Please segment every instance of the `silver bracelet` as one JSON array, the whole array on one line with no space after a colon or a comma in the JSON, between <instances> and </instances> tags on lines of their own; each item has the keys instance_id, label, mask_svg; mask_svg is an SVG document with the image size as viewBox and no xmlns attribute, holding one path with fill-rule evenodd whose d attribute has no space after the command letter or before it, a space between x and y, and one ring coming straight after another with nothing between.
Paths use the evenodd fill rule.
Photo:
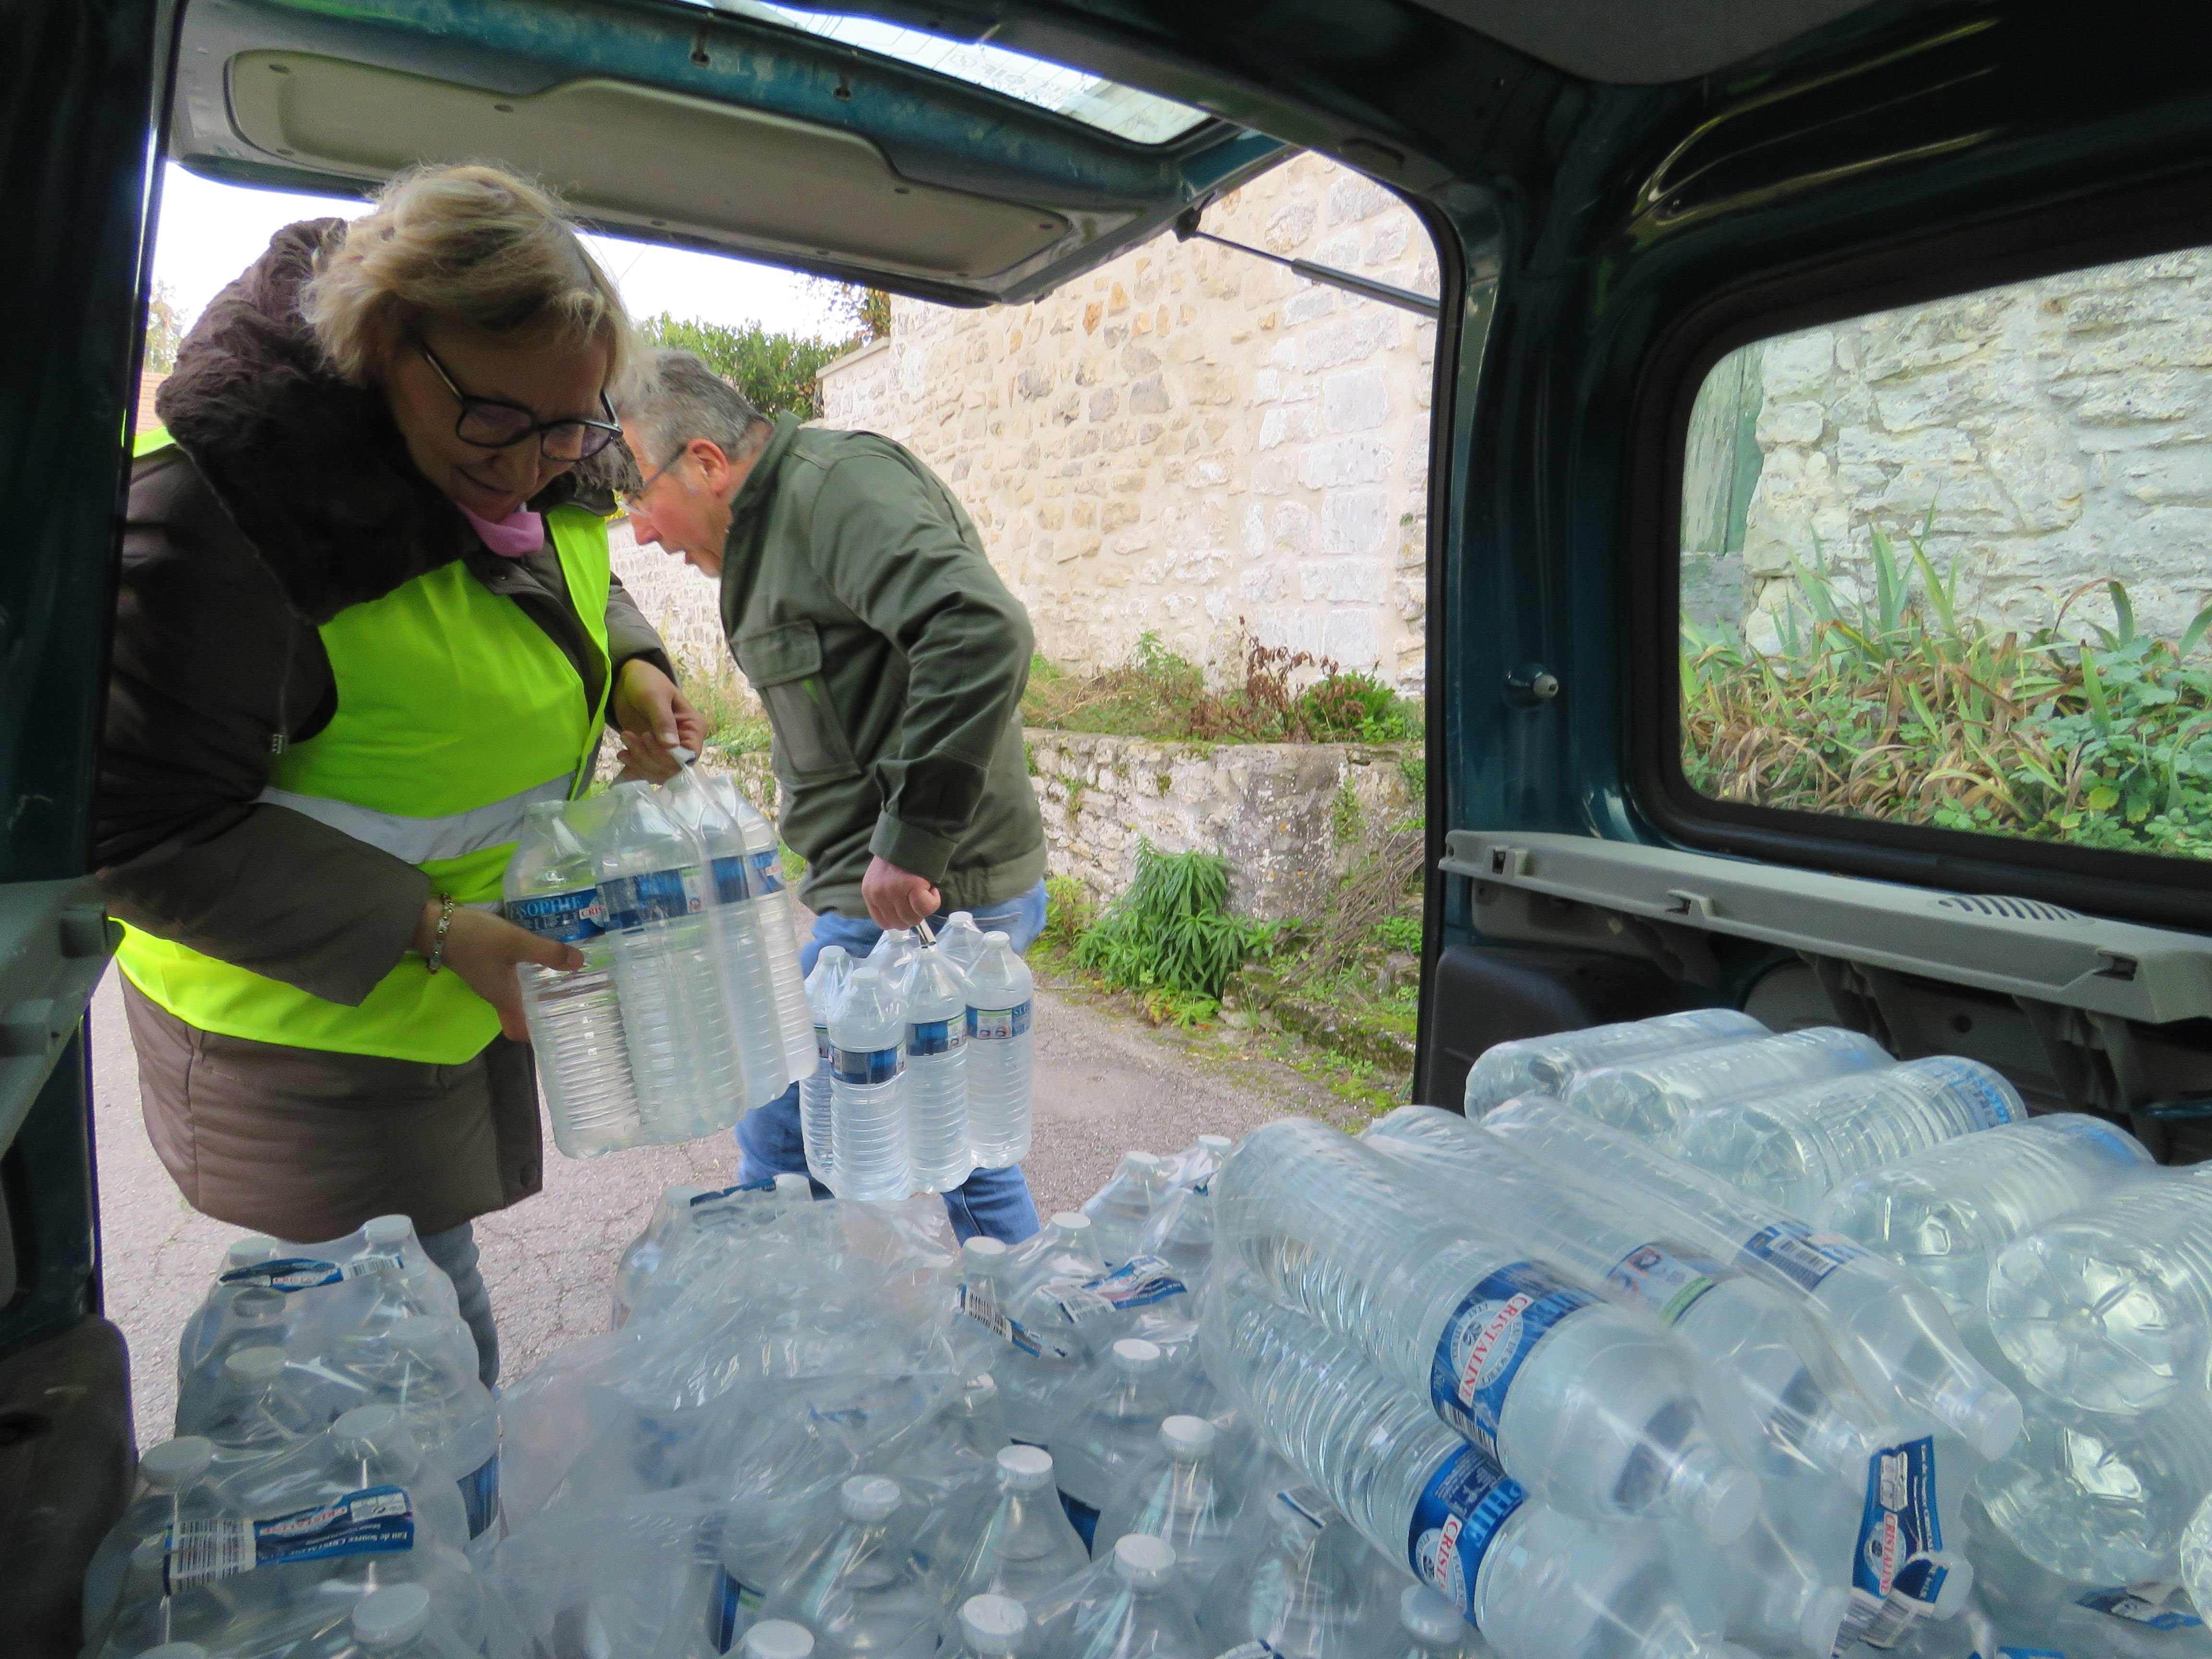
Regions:
<instances>
[{"instance_id":1,"label":"silver bracelet","mask_svg":"<svg viewBox=\"0 0 2212 1659\"><path fill-rule=\"evenodd\" d=\"M433 975L441 970L447 936L457 907L457 900L450 894L440 896L441 903L441 915L434 931L433 948L427 959L427 971Z\"/></svg>"}]
</instances>

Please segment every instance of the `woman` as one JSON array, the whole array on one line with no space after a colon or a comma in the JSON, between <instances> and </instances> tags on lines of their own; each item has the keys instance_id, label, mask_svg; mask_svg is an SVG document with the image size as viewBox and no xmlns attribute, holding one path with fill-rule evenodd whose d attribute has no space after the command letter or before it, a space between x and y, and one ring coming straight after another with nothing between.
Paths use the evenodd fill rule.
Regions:
<instances>
[{"instance_id":1,"label":"woman","mask_svg":"<svg viewBox=\"0 0 2212 1659\"><path fill-rule=\"evenodd\" d=\"M654 636L609 571L605 521L630 469L605 396L630 346L622 302L548 195L491 167L421 170L393 182L364 218L297 223L207 308L156 398L166 431L141 442L129 501L94 854L112 912L130 926L119 955L150 1139L189 1202L207 1215L289 1241L332 1239L380 1212L405 1212L459 1290L488 1383L496 1375L496 1341L469 1223L539 1189L536 1082L517 993L516 964L579 965L579 953L499 918L499 882L529 801L567 797L589 778L603 720L620 726L631 764L652 776L672 772L668 746L705 735Z\"/></svg>"}]
</instances>

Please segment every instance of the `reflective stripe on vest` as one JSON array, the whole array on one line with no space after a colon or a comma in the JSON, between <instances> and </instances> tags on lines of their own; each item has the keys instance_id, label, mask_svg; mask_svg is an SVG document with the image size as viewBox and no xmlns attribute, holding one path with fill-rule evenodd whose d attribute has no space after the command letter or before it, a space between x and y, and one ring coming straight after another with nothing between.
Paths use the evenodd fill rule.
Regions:
<instances>
[{"instance_id":1,"label":"reflective stripe on vest","mask_svg":"<svg viewBox=\"0 0 2212 1659\"><path fill-rule=\"evenodd\" d=\"M319 630L338 693L330 726L280 755L258 802L297 811L422 868L435 890L476 907L494 904L528 803L572 795L586 780L612 676L604 672L598 707L586 708L583 682L568 653L513 601L489 592L458 562L428 572L380 599L342 611ZM201 1030L291 1046L454 1065L470 1060L499 1033L496 1013L453 973L429 975L419 958L404 956L356 1007L341 1005L132 928L118 956L125 974L153 1000ZM577 508L552 511L546 521L574 608L605 666L605 607L611 583L605 522Z\"/></svg>"}]
</instances>

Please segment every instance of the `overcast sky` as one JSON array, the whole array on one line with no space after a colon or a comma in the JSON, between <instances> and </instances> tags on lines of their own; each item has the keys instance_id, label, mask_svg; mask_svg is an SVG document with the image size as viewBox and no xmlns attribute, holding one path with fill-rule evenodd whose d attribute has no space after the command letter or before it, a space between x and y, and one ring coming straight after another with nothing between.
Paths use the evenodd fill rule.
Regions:
<instances>
[{"instance_id":1,"label":"overcast sky","mask_svg":"<svg viewBox=\"0 0 2212 1659\"><path fill-rule=\"evenodd\" d=\"M275 230L303 218L357 215L365 206L358 202L244 188L208 182L172 164L166 169L155 258L155 280L167 284L187 325L210 298L261 253ZM641 319L663 312L734 325L757 320L772 331L811 335L829 326L805 277L775 267L603 237L587 238L620 287L633 314Z\"/></svg>"}]
</instances>

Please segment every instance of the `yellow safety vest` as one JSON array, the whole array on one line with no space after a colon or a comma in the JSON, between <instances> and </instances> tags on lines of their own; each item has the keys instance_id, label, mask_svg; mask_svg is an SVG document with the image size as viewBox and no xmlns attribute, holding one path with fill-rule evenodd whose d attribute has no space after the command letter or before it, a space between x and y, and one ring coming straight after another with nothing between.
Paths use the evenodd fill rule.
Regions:
<instances>
[{"instance_id":1,"label":"yellow safety vest","mask_svg":"<svg viewBox=\"0 0 2212 1659\"><path fill-rule=\"evenodd\" d=\"M529 804L571 798L586 783L612 676L604 672L598 706L586 708L583 680L568 654L513 601L491 594L456 561L338 614L319 629L337 689L337 710L327 727L280 755L258 801L295 810L418 866L438 891L470 904L495 904ZM404 957L357 1006L343 1006L132 927L117 956L124 972L148 998L201 1030L290 1046L453 1065L470 1060L500 1032L496 1012L455 974L428 975L422 960ZM559 507L545 516L572 602L605 665L610 567L605 522L581 508Z\"/></svg>"}]
</instances>

